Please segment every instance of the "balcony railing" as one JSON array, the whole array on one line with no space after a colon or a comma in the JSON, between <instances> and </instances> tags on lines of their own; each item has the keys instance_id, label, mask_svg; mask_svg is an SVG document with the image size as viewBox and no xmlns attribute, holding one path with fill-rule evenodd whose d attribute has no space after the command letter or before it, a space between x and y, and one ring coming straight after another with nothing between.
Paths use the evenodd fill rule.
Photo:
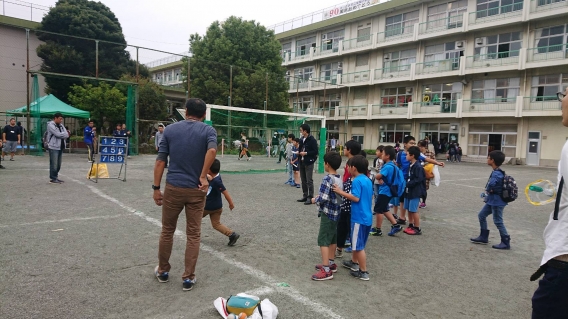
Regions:
<instances>
[{"instance_id":1,"label":"balcony railing","mask_svg":"<svg viewBox=\"0 0 568 319\"><path fill-rule=\"evenodd\" d=\"M342 106L338 107L339 111L339 116L345 116L345 113L348 112L348 117L357 116L362 116L366 117L367 115L367 109L368 105L359 105L357 106Z\"/></svg>"},{"instance_id":2,"label":"balcony railing","mask_svg":"<svg viewBox=\"0 0 568 319\"><path fill-rule=\"evenodd\" d=\"M516 3L499 7L491 8L474 12L469 13L469 23L472 24L483 23L497 20L507 17L513 16L522 15L523 2L518 2L520 3Z\"/></svg>"},{"instance_id":3,"label":"balcony railing","mask_svg":"<svg viewBox=\"0 0 568 319\"><path fill-rule=\"evenodd\" d=\"M362 71L356 72L343 74L341 78L342 85L343 84L347 83L351 83L368 82L370 79L370 70L364 70L366 71Z\"/></svg>"},{"instance_id":4,"label":"balcony railing","mask_svg":"<svg viewBox=\"0 0 568 319\"><path fill-rule=\"evenodd\" d=\"M480 55L468 56L466 66L468 68L479 68L501 66L514 64L518 64L519 58L519 54L520 50L516 50L514 51L510 51L494 53L484 54Z\"/></svg>"},{"instance_id":5,"label":"balcony railing","mask_svg":"<svg viewBox=\"0 0 568 319\"><path fill-rule=\"evenodd\" d=\"M531 4L530 11L532 13L552 10L560 8L564 8L568 6L568 1L564 0L531 0Z\"/></svg>"},{"instance_id":6,"label":"balcony railing","mask_svg":"<svg viewBox=\"0 0 568 319\"><path fill-rule=\"evenodd\" d=\"M308 87L309 81L303 80L299 79L301 80L291 80L289 83L289 91L292 90L297 90L307 89Z\"/></svg>"},{"instance_id":7,"label":"balcony railing","mask_svg":"<svg viewBox=\"0 0 568 319\"><path fill-rule=\"evenodd\" d=\"M310 47L302 50L298 50L290 53L290 59L291 61L295 61L307 59L310 57L310 50L314 50Z\"/></svg>"},{"instance_id":8,"label":"balcony railing","mask_svg":"<svg viewBox=\"0 0 568 319\"><path fill-rule=\"evenodd\" d=\"M375 80L386 79L402 77L410 76L410 65L400 65L402 66L388 68L376 69L374 71L374 78Z\"/></svg>"},{"instance_id":9,"label":"balcony railing","mask_svg":"<svg viewBox=\"0 0 568 319\"><path fill-rule=\"evenodd\" d=\"M315 48L314 55L315 56L319 56L330 55L338 52L339 50L338 44L336 45L332 44L325 44L321 46Z\"/></svg>"},{"instance_id":10,"label":"balcony railing","mask_svg":"<svg viewBox=\"0 0 568 319\"><path fill-rule=\"evenodd\" d=\"M516 111L516 97L512 97L510 98L481 99L463 100L463 105L462 112L493 112Z\"/></svg>"},{"instance_id":11,"label":"balcony railing","mask_svg":"<svg viewBox=\"0 0 568 319\"><path fill-rule=\"evenodd\" d=\"M368 47L372 45L372 40L373 34L362 36L355 38L351 39L343 40L343 50L349 50L353 49L360 48Z\"/></svg>"},{"instance_id":12,"label":"balcony railing","mask_svg":"<svg viewBox=\"0 0 568 319\"><path fill-rule=\"evenodd\" d=\"M419 26L419 34L424 34L436 32L446 30L461 28L463 24L463 17L462 13L457 15L451 16L443 18L420 23Z\"/></svg>"},{"instance_id":13,"label":"balcony railing","mask_svg":"<svg viewBox=\"0 0 568 319\"><path fill-rule=\"evenodd\" d=\"M335 117L335 107L328 107L322 108L318 107L316 108L312 108L310 112L311 115L320 115L328 117Z\"/></svg>"},{"instance_id":14,"label":"balcony railing","mask_svg":"<svg viewBox=\"0 0 568 319\"><path fill-rule=\"evenodd\" d=\"M423 74L427 74L445 72L459 70L459 57L454 59L448 59L435 61L431 61L422 63L416 63L416 69L415 73L418 75Z\"/></svg>"},{"instance_id":15,"label":"balcony railing","mask_svg":"<svg viewBox=\"0 0 568 319\"><path fill-rule=\"evenodd\" d=\"M332 87L337 84L337 76L325 76L327 77L322 77L314 79L312 79L312 88L320 87L324 87L324 86L328 87Z\"/></svg>"},{"instance_id":16,"label":"balcony railing","mask_svg":"<svg viewBox=\"0 0 568 319\"><path fill-rule=\"evenodd\" d=\"M561 104L558 100L556 96L538 96L536 97L525 97L523 101L523 111L554 111L561 110Z\"/></svg>"},{"instance_id":17,"label":"balcony railing","mask_svg":"<svg viewBox=\"0 0 568 319\"><path fill-rule=\"evenodd\" d=\"M546 61L551 60L560 60L568 58L568 44L558 44L560 45L544 46L546 47L529 48L527 51L527 61L530 62Z\"/></svg>"},{"instance_id":18,"label":"balcony railing","mask_svg":"<svg viewBox=\"0 0 568 319\"><path fill-rule=\"evenodd\" d=\"M408 38L413 36L414 24L412 25L406 26L402 28L392 29L377 33L377 42L385 42Z\"/></svg>"},{"instance_id":19,"label":"balcony railing","mask_svg":"<svg viewBox=\"0 0 568 319\"><path fill-rule=\"evenodd\" d=\"M403 106L401 105L385 104L376 104L372 105L372 115L406 115L408 112L408 107L407 105Z\"/></svg>"},{"instance_id":20,"label":"balcony railing","mask_svg":"<svg viewBox=\"0 0 568 319\"><path fill-rule=\"evenodd\" d=\"M417 114L436 113L457 113L457 100L449 100L451 101L431 102L417 102L413 103L414 108L413 112Z\"/></svg>"}]
</instances>

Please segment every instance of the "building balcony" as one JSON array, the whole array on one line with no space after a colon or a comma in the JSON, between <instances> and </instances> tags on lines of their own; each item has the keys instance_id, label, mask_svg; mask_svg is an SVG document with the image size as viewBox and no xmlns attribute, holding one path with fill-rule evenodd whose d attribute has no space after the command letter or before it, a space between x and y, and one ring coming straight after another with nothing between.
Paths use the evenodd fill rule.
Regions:
<instances>
[{"instance_id":1,"label":"building balcony","mask_svg":"<svg viewBox=\"0 0 568 319\"><path fill-rule=\"evenodd\" d=\"M377 33L376 38L377 47L389 45L393 45L407 42L415 40L415 34L414 30L417 23L412 25L406 26L402 28L392 29Z\"/></svg>"},{"instance_id":2,"label":"building balcony","mask_svg":"<svg viewBox=\"0 0 568 319\"><path fill-rule=\"evenodd\" d=\"M469 56L466 59L466 69L472 73L481 72L487 72L489 68L493 68L488 71L496 71L511 70L520 69L519 64L520 59L519 58L520 50L514 50L516 51L511 51ZM473 71L473 69L480 69L477 71Z\"/></svg>"},{"instance_id":3,"label":"building balcony","mask_svg":"<svg viewBox=\"0 0 568 319\"><path fill-rule=\"evenodd\" d=\"M314 89L318 88L316 89L322 88L320 89L327 88L331 88L336 87L337 83L338 85L338 80L337 76L330 76L328 77L323 77L315 79L312 79L311 84L311 88Z\"/></svg>"},{"instance_id":4,"label":"building balcony","mask_svg":"<svg viewBox=\"0 0 568 319\"><path fill-rule=\"evenodd\" d=\"M554 65L561 64L568 64L568 44L560 44L559 45L555 45L543 47L531 48L527 49L526 60L527 61L526 66L528 68L532 68L544 66L549 66L552 61L554 62Z\"/></svg>"},{"instance_id":5,"label":"building balcony","mask_svg":"<svg viewBox=\"0 0 568 319\"><path fill-rule=\"evenodd\" d=\"M341 84L349 84L350 86L359 85L368 85L370 84L371 74L370 76L371 72L370 70L364 70L366 71L361 71L357 72L342 74L341 77Z\"/></svg>"},{"instance_id":6,"label":"building balcony","mask_svg":"<svg viewBox=\"0 0 568 319\"><path fill-rule=\"evenodd\" d=\"M538 96L536 97L524 97L522 105L522 116L562 116L561 104L558 100L556 96Z\"/></svg>"},{"instance_id":7,"label":"building balcony","mask_svg":"<svg viewBox=\"0 0 568 319\"><path fill-rule=\"evenodd\" d=\"M462 113L462 117L479 117L496 116L498 112L500 116L516 116L517 108L517 97L510 98L481 99L463 100ZM500 113L504 112L508 114Z\"/></svg>"},{"instance_id":8,"label":"building balcony","mask_svg":"<svg viewBox=\"0 0 568 319\"><path fill-rule=\"evenodd\" d=\"M347 114L347 118L351 119L352 118L364 119L368 119L368 105L358 105L354 106L342 106L338 107L338 117L345 117Z\"/></svg>"},{"instance_id":9,"label":"building balcony","mask_svg":"<svg viewBox=\"0 0 568 319\"><path fill-rule=\"evenodd\" d=\"M491 8L469 13L468 20L469 27L467 28L470 30L489 27L496 26L512 22L517 22L522 20L523 12L523 2L516 3L499 7Z\"/></svg>"},{"instance_id":10,"label":"building balcony","mask_svg":"<svg viewBox=\"0 0 568 319\"><path fill-rule=\"evenodd\" d=\"M343 51L351 51L359 49L366 48L371 49L373 44L372 39L373 35L371 34L351 39L343 40L342 43L342 47Z\"/></svg>"},{"instance_id":11,"label":"building balcony","mask_svg":"<svg viewBox=\"0 0 568 319\"><path fill-rule=\"evenodd\" d=\"M339 48L338 46L334 46L330 43L331 44L325 44L319 47L314 48L313 53L313 59L322 57L320 58L331 56L337 56L341 53L339 53Z\"/></svg>"},{"instance_id":12,"label":"building balcony","mask_svg":"<svg viewBox=\"0 0 568 319\"><path fill-rule=\"evenodd\" d=\"M564 14L568 13L568 1L564 0L560 1L556 0L530 0L530 8L529 17L530 19L547 18L556 15Z\"/></svg>"},{"instance_id":13,"label":"building balcony","mask_svg":"<svg viewBox=\"0 0 568 319\"><path fill-rule=\"evenodd\" d=\"M374 70L374 83L385 83L393 81L391 80L402 81L407 81L411 79L411 75L412 69L410 64L406 65L403 65L396 67L377 69Z\"/></svg>"},{"instance_id":14,"label":"building balcony","mask_svg":"<svg viewBox=\"0 0 568 319\"><path fill-rule=\"evenodd\" d=\"M449 59L419 63L416 63L415 72L416 78L429 78L435 75L444 76L459 75L460 67L460 58L454 59Z\"/></svg>"},{"instance_id":15,"label":"building balcony","mask_svg":"<svg viewBox=\"0 0 568 319\"><path fill-rule=\"evenodd\" d=\"M306 81L301 79L299 80L293 80L289 82L289 88L288 92L290 93L298 91L299 92L303 92L307 91L311 88L310 81Z\"/></svg>"},{"instance_id":16,"label":"building balcony","mask_svg":"<svg viewBox=\"0 0 568 319\"><path fill-rule=\"evenodd\" d=\"M406 104L399 105L391 104L375 104L371 106L371 116L377 118L377 117L384 118L408 118L409 114L408 113L408 105Z\"/></svg>"},{"instance_id":17,"label":"building balcony","mask_svg":"<svg viewBox=\"0 0 568 319\"><path fill-rule=\"evenodd\" d=\"M412 102L412 117L415 118L444 117L458 117L458 104L459 100L450 100L452 101L426 102Z\"/></svg>"},{"instance_id":18,"label":"building balcony","mask_svg":"<svg viewBox=\"0 0 568 319\"><path fill-rule=\"evenodd\" d=\"M418 29L419 38L424 38L463 32L464 14L456 15L440 19L423 22L419 24Z\"/></svg>"}]
</instances>

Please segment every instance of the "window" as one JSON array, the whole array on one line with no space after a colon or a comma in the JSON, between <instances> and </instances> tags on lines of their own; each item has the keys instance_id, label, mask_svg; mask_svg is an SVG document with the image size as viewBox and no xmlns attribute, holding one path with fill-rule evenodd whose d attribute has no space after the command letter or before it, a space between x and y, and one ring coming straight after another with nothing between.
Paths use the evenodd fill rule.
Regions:
<instances>
[{"instance_id":1,"label":"window","mask_svg":"<svg viewBox=\"0 0 568 319\"><path fill-rule=\"evenodd\" d=\"M408 70L410 69L410 64L416 62L416 49L409 49L411 50L406 50L387 53L384 57L385 63L384 61L384 66L385 72L392 72Z\"/></svg>"},{"instance_id":2,"label":"window","mask_svg":"<svg viewBox=\"0 0 568 319\"><path fill-rule=\"evenodd\" d=\"M379 143L391 143L402 142L405 137L411 135L411 123L393 123L391 124L381 124L379 128L380 128L379 133Z\"/></svg>"},{"instance_id":3,"label":"window","mask_svg":"<svg viewBox=\"0 0 568 319\"><path fill-rule=\"evenodd\" d=\"M472 102L479 103L510 102L515 102L516 98L519 94L520 84L520 78L504 78L500 79L477 80L473 82L472 97Z\"/></svg>"},{"instance_id":4,"label":"window","mask_svg":"<svg viewBox=\"0 0 568 319\"><path fill-rule=\"evenodd\" d=\"M352 140L354 140L358 142L362 145L363 145L364 137L363 135L353 135L352 138Z\"/></svg>"},{"instance_id":5,"label":"window","mask_svg":"<svg viewBox=\"0 0 568 319\"><path fill-rule=\"evenodd\" d=\"M339 42L344 39L344 30L336 30L338 31L329 32L322 34L322 44L321 51L333 50L333 52L337 52L339 47Z\"/></svg>"},{"instance_id":6,"label":"window","mask_svg":"<svg viewBox=\"0 0 568 319\"><path fill-rule=\"evenodd\" d=\"M556 26L538 29L535 30L535 45L538 49L538 53L545 53L549 52L562 51L567 40L568 36L568 31L564 24L559 26Z\"/></svg>"},{"instance_id":7,"label":"window","mask_svg":"<svg viewBox=\"0 0 568 319\"><path fill-rule=\"evenodd\" d=\"M476 39L476 47L473 53L477 56L476 59L493 59L513 57L518 56L522 45L522 36L521 32L513 32L511 33L505 33ZM481 54L484 57L480 57Z\"/></svg>"},{"instance_id":8,"label":"window","mask_svg":"<svg viewBox=\"0 0 568 319\"><path fill-rule=\"evenodd\" d=\"M282 44L281 56L284 61L286 54L291 52L292 43L290 42Z\"/></svg>"},{"instance_id":9,"label":"window","mask_svg":"<svg viewBox=\"0 0 568 319\"><path fill-rule=\"evenodd\" d=\"M423 96L422 98L423 106L429 106L438 105L442 106L442 112L447 113L455 113L457 109L457 100L461 98L462 95L463 85L460 81L455 83L437 84L424 85L423 90Z\"/></svg>"},{"instance_id":10,"label":"window","mask_svg":"<svg viewBox=\"0 0 568 319\"><path fill-rule=\"evenodd\" d=\"M540 101L556 100L556 93L564 91L566 86L568 86L568 74L556 74L554 75L549 75L537 76L533 77L532 82L531 95L533 98L533 100Z\"/></svg>"},{"instance_id":11,"label":"window","mask_svg":"<svg viewBox=\"0 0 568 319\"><path fill-rule=\"evenodd\" d=\"M516 11L522 10L523 6L523 0L477 0L477 18L481 18L501 14Z\"/></svg>"},{"instance_id":12,"label":"window","mask_svg":"<svg viewBox=\"0 0 568 319\"><path fill-rule=\"evenodd\" d=\"M390 88L382 90L381 101L381 107L407 107L409 102L412 102L412 88L399 87L397 88Z\"/></svg>"},{"instance_id":13,"label":"window","mask_svg":"<svg viewBox=\"0 0 568 319\"><path fill-rule=\"evenodd\" d=\"M302 40L298 40L296 43L296 54L297 56L301 56L309 54L312 47L316 47L316 37L314 36Z\"/></svg>"},{"instance_id":14,"label":"window","mask_svg":"<svg viewBox=\"0 0 568 319\"><path fill-rule=\"evenodd\" d=\"M333 84L336 84L337 76L337 74L341 74L341 70L338 67L340 62L334 62L336 63L332 63L322 64L320 67L320 81L329 81Z\"/></svg>"},{"instance_id":15,"label":"window","mask_svg":"<svg viewBox=\"0 0 568 319\"><path fill-rule=\"evenodd\" d=\"M175 72L175 81L181 81L181 69L176 69Z\"/></svg>"},{"instance_id":16,"label":"window","mask_svg":"<svg viewBox=\"0 0 568 319\"><path fill-rule=\"evenodd\" d=\"M514 157L516 152L517 134L517 125L511 124L471 124L469 129L468 140L468 156L487 156L489 152L496 150L500 150L504 153L506 157Z\"/></svg>"},{"instance_id":17,"label":"window","mask_svg":"<svg viewBox=\"0 0 568 319\"><path fill-rule=\"evenodd\" d=\"M369 27L365 27L367 28L361 28L357 30L357 42L362 42L369 41L370 39L371 32L371 28Z\"/></svg>"},{"instance_id":18,"label":"window","mask_svg":"<svg viewBox=\"0 0 568 319\"><path fill-rule=\"evenodd\" d=\"M340 106L341 106L341 94L337 93L339 94L330 94L325 96L319 96L319 108L323 108L328 109L328 108L335 109L335 107Z\"/></svg>"},{"instance_id":19,"label":"window","mask_svg":"<svg viewBox=\"0 0 568 319\"><path fill-rule=\"evenodd\" d=\"M428 46L425 47L425 67L429 67L437 65L441 61L450 60L451 66L451 70L458 70L460 57L464 54L464 49L463 44L466 41L454 41L441 44ZM457 47L455 42L462 42L462 47ZM436 63L433 62L436 61Z\"/></svg>"},{"instance_id":20,"label":"window","mask_svg":"<svg viewBox=\"0 0 568 319\"><path fill-rule=\"evenodd\" d=\"M385 37L403 34L412 33L414 24L418 22L419 14L419 10L411 12L397 15L386 18Z\"/></svg>"},{"instance_id":21,"label":"window","mask_svg":"<svg viewBox=\"0 0 568 319\"><path fill-rule=\"evenodd\" d=\"M537 5L540 6L549 5L549 4L561 2L565 1L567 0L538 0L538 1Z\"/></svg>"},{"instance_id":22,"label":"window","mask_svg":"<svg viewBox=\"0 0 568 319\"><path fill-rule=\"evenodd\" d=\"M356 67L363 66L364 66L368 65L369 61L369 54L367 53L363 54L360 54L356 56Z\"/></svg>"},{"instance_id":23,"label":"window","mask_svg":"<svg viewBox=\"0 0 568 319\"><path fill-rule=\"evenodd\" d=\"M461 27L463 24L463 15L467 10L467 0L460 0L456 1L450 2L434 6L428 8L428 28L444 27L453 28Z\"/></svg>"},{"instance_id":24,"label":"window","mask_svg":"<svg viewBox=\"0 0 568 319\"><path fill-rule=\"evenodd\" d=\"M293 109L299 112L305 112L308 108L312 108L313 104L313 101L314 97L312 96L304 96L299 98L300 103L299 104L296 102L296 98L293 98Z\"/></svg>"},{"instance_id":25,"label":"window","mask_svg":"<svg viewBox=\"0 0 568 319\"><path fill-rule=\"evenodd\" d=\"M314 68L315 67L311 66L310 67L306 67L297 69L294 70L294 76L300 83L309 81L312 77L314 72Z\"/></svg>"}]
</instances>

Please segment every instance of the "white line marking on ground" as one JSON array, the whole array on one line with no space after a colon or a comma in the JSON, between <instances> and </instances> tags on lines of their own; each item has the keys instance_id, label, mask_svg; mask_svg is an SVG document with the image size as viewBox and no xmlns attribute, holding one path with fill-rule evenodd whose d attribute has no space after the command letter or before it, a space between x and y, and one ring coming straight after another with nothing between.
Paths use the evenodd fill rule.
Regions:
<instances>
[{"instance_id":1,"label":"white line marking on ground","mask_svg":"<svg viewBox=\"0 0 568 319\"><path fill-rule=\"evenodd\" d=\"M485 187L482 187L469 185L454 183L449 183L451 184L460 186L472 188L485 189Z\"/></svg>"},{"instance_id":2,"label":"white line marking on ground","mask_svg":"<svg viewBox=\"0 0 568 319\"><path fill-rule=\"evenodd\" d=\"M0 228L14 227L23 226L27 226L44 224L57 223L71 222L76 221L83 221L99 219L106 219L117 218L126 216L128 215L106 215L104 216L83 217L54 220L50 220L34 222L9 225L0 225Z\"/></svg>"},{"instance_id":3,"label":"white line marking on ground","mask_svg":"<svg viewBox=\"0 0 568 319\"><path fill-rule=\"evenodd\" d=\"M266 286L262 286L264 287L261 287L244 292L246 294L252 295L255 296L260 296L269 294L275 291L274 290L272 287Z\"/></svg>"},{"instance_id":4,"label":"white line marking on ground","mask_svg":"<svg viewBox=\"0 0 568 319\"><path fill-rule=\"evenodd\" d=\"M200 247L202 251L208 252L215 257L227 263L240 269L244 272L262 281L269 286L275 287L275 290L309 307L314 311L323 315L327 318L339 319L343 317L329 309L326 305L322 304L302 295L299 291L291 287L279 287L276 285L280 282L264 272L260 270L228 257L224 254L202 243L201 243ZM67 176L68 179L80 184L88 187L91 191L99 196L108 200L116 204L122 208L132 213L161 228L162 224L160 221L124 204L118 200L104 193L95 187L74 179ZM181 238L185 238L186 236L184 232L176 230L175 235Z\"/></svg>"}]
</instances>

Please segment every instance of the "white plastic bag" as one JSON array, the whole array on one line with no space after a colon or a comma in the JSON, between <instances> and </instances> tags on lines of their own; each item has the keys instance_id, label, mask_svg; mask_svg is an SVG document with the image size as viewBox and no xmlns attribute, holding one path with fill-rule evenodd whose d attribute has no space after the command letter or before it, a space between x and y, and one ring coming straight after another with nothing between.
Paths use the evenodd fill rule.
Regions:
<instances>
[{"instance_id":1,"label":"white plastic bag","mask_svg":"<svg viewBox=\"0 0 568 319\"><path fill-rule=\"evenodd\" d=\"M434 165L433 172L434 176L433 181L434 185L438 187L440 183L441 179L440 173L437 164L435 167Z\"/></svg>"}]
</instances>

